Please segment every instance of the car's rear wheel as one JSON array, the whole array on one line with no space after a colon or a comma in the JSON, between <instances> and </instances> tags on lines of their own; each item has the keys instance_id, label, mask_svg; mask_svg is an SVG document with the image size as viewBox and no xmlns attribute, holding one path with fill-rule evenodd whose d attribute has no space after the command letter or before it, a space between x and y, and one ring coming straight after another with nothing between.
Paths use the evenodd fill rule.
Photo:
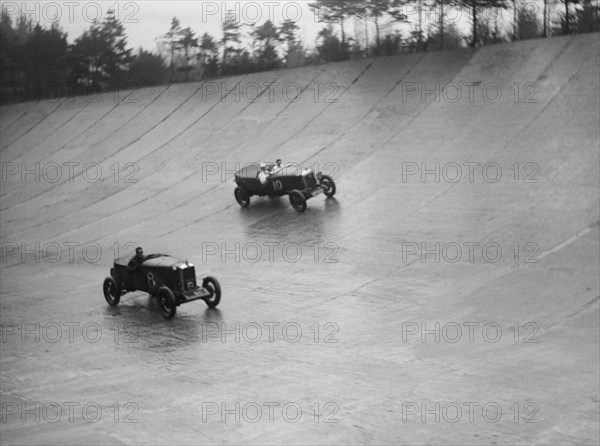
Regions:
<instances>
[{"instance_id":1,"label":"car's rear wheel","mask_svg":"<svg viewBox=\"0 0 600 446\"><path fill-rule=\"evenodd\" d=\"M250 202L250 197L247 191L244 189L240 187L236 187L234 193L236 200L241 207L243 208L247 208L249 206Z\"/></svg>"},{"instance_id":2,"label":"car's rear wheel","mask_svg":"<svg viewBox=\"0 0 600 446\"><path fill-rule=\"evenodd\" d=\"M109 305L113 306L117 306L120 302L121 290L116 282L113 277L107 277L104 282L103 287L104 296Z\"/></svg>"},{"instance_id":3,"label":"car's rear wheel","mask_svg":"<svg viewBox=\"0 0 600 446\"><path fill-rule=\"evenodd\" d=\"M176 311L176 305L174 296L171 290L165 286L161 286L158 291L158 298L159 306L162 316L166 319L171 319L175 315Z\"/></svg>"},{"instance_id":4,"label":"car's rear wheel","mask_svg":"<svg viewBox=\"0 0 600 446\"><path fill-rule=\"evenodd\" d=\"M298 212L303 212L306 210L307 206L306 200L304 196L301 192L297 190L294 190L290 192L289 197L290 202L294 209Z\"/></svg>"},{"instance_id":5,"label":"car's rear wheel","mask_svg":"<svg viewBox=\"0 0 600 446\"><path fill-rule=\"evenodd\" d=\"M216 278L209 276L203 279L203 285L204 288L211 292L211 297L206 299L205 300L206 304L211 308L215 307L219 304L221 296L221 288L219 283Z\"/></svg>"},{"instance_id":6,"label":"car's rear wheel","mask_svg":"<svg viewBox=\"0 0 600 446\"><path fill-rule=\"evenodd\" d=\"M324 189L324 194L329 198L333 197L335 195L336 191L336 187L335 183L331 177L327 175L323 175L320 180L320 184Z\"/></svg>"}]
</instances>

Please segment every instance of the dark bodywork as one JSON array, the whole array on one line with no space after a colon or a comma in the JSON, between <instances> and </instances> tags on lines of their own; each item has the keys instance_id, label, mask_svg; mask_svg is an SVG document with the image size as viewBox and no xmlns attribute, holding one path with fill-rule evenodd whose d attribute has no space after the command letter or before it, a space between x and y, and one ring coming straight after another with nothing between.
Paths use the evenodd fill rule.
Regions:
<instances>
[{"instance_id":1,"label":"dark bodywork","mask_svg":"<svg viewBox=\"0 0 600 446\"><path fill-rule=\"evenodd\" d=\"M200 299L205 299L211 297L210 291L197 284L194 265L188 262L166 254L151 254L145 258L143 262L134 269L129 268L128 264L133 256L128 256L115 260L114 266L111 270L111 275L118 285L122 293L134 291L144 291L154 296L161 286L165 286L171 290L176 299L176 305Z\"/></svg>"},{"instance_id":2,"label":"dark bodywork","mask_svg":"<svg viewBox=\"0 0 600 446\"><path fill-rule=\"evenodd\" d=\"M266 196L279 196L288 194L292 190L298 190L310 196L312 196L322 192L317 176L313 171L309 170L302 171L300 168L293 166L284 167L275 173L270 174L264 186L258 178L260 167L258 164L249 164L235 174L236 183L245 189L253 195ZM269 171L273 166L273 164L266 164Z\"/></svg>"},{"instance_id":3,"label":"dark bodywork","mask_svg":"<svg viewBox=\"0 0 600 446\"><path fill-rule=\"evenodd\" d=\"M235 181L239 190L236 190L236 198L243 207L247 206L243 199L237 199L241 189L242 193L242 198L249 198L255 195L260 196L268 196L273 197L287 195L292 199L292 195L301 195L304 201L317 195L324 193L330 198L335 192L335 186L332 179L320 173L316 173L310 169L303 169L297 166L292 165L288 165L270 174L263 185L258 177L261 169L259 164L252 163L239 170L235 175ZM269 172L274 168L274 163L265 163ZM325 183L330 187L324 187Z\"/></svg>"}]
</instances>

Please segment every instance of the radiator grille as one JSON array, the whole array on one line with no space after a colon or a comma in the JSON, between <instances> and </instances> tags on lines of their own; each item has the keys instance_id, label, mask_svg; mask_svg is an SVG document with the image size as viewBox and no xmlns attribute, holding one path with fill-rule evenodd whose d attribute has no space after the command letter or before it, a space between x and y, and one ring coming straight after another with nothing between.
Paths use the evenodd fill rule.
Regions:
<instances>
[{"instance_id":1,"label":"radiator grille","mask_svg":"<svg viewBox=\"0 0 600 446\"><path fill-rule=\"evenodd\" d=\"M185 291L189 291L194 289L196 285L195 269L192 267L188 267L183 270L183 282L184 282L183 286Z\"/></svg>"}]
</instances>

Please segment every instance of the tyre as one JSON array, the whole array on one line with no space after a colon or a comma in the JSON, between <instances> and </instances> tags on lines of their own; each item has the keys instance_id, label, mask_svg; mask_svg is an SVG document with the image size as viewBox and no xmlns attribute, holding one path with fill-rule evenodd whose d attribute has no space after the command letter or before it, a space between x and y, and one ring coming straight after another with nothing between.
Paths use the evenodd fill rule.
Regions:
<instances>
[{"instance_id":1,"label":"tyre","mask_svg":"<svg viewBox=\"0 0 600 446\"><path fill-rule=\"evenodd\" d=\"M247 191L244 189L240 187L236 187L234 193L236 200L241 207L243 208L247 208L249 206L250 202L250 197Z\"/></svg>"},{"instance_id":2,"label":"tyre","mask_svg":"<svg viewBox=\"0 0 600 446\"><path fill-rule=\"evenodd\" d=\"M207 289L212 294L210 298L205 299L206 304L211 308L215 307L219 304L221 296L221 288L219 283L216 278L209 276L203 279L203 287Z\"/></svg>"},{"instance_id":3,"label":"tyre","mask_svg":"<svg viewBox=\"0 0 600 446\"><path fill-rule=\"evenodd\" d=\"M104 282L103 287L104 296L109 305L113 306L117 306L119 304L121 295L121 290L116 282L113 277L107 277Z\"/></svg>"},{"instance_id":4,"label":"tyre","mask_svg":"<svg viewBox=\"0 0 600 446\"><path fill-rule=\"evenodd\" d=\"M290 192L289 197L290 202L294 209L298 212L303 212L306 210L307 206L306 200L304 196L301 192L297 190L294 190Z\"/></svg>"},{"instance_id":5,"label":"tyre","mask_svg":"<svg viewBox=\"0 0 600 446\"><path fill-rule=\"evenodd\" d=\"M331 177L327 175L323 175L321 178L320 183L321 185L324 189L324 194L329 198L333 197L335 195L336 191L336 187L335 183Z\"/></svg>"},{"instance_id":6,"label":"tyre","mask_svg":"<svg viewBox=\"0 0 600 446\"><path fill-rule=\"evenodd\" d=\"M165 286L161 286L158 291L158 300L159 306L162 316L166 319L171 319L175 315L176 311L176 305L174 296L171 290Z\"/></svg>"}]
</instances>

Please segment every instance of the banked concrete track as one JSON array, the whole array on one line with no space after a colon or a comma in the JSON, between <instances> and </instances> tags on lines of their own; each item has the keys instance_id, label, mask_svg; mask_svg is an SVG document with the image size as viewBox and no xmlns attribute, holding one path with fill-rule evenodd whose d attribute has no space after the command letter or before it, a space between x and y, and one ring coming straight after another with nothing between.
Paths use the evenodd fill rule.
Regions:
<instances>
[{"instance_id":1,"label":"banked concrete track","mask_svg":"<svg viewBox=\"0 0 600 446\"><path fill-rule=\"evenodd\" d=\"M1 200L2 444L197 444L210 443L297 444L435 444L598 443L599 410L599 37L592 34L446 52L408 55L253 74L205 83L166 86L102 95L96 100L48 100L2 107L0 114L2 180ZM208 311L202 302L182 305L173 321L163 321L154 299L140 293L126 295L116 310L107 306L100 288L115 255L129 253L133 244L187 258L220 280L224 295L218 311ZM339 183L335 199L312 198L306 213L297 214L286 200L253 199L249 209L241 209L233 198L233 170L241 164L278 158L324 169Z\"/></svg>"}]
</instances>

